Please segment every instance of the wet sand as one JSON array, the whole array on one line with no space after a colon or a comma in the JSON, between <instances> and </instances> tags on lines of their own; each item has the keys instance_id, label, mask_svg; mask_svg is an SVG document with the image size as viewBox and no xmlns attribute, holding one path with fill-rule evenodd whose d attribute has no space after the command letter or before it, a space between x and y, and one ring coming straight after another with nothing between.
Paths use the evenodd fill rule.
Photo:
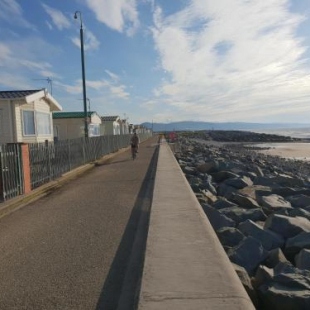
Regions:
<instances>
[{"instance_id":1,"label":"wet sand","mask_svg":"<svg viewBox=\"0 0 310 310\"><path fill-rule=\"evenodd\" d=\"M288 158L302 160L310 160L310 143L268 143L264 144L259 144L254 146L259 147L270 147L269 149L259 150L257 151L260 153L273 156L279 156L284 158Z\"/></svg>"}]
</instances>

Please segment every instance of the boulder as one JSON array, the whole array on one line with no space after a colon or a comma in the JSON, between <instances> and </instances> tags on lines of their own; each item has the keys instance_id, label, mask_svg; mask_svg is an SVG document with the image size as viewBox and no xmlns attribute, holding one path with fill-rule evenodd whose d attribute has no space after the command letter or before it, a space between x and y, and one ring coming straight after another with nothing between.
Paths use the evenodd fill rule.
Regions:
<instances>
[{"instance_id":1,"label":"boulder","mask_svg":"<svg viewBox=\"0 0 310 310\"><path fill-rule=\"evenodd\" d=\"M226 227L233 227L235 226L235 222L234 221L223 214L219 212L219 211L207 204L201 204L202 207L210 222L212 226L215 231L221 228Z\"/></svg>"},{"instance_id":2,"label":"boulder","mask_svg":"<svg viewBox=\"0 0 310 310\"><path fill-rule=\"evenodd\" d=\"M269 268L273 268L279 264L280 263L287 263L288 261L280 248L275 248L277 249L270 250L266 259L264 263L265 266Z\"/></svg>"},{"instance_id":3,"label":"boulder","mask_svg":"<svg viewBox=\"0 0 310 310\"><path fill-rule=\"evenodd\" d=\"M250 278L246 270L242 267L236 264L232 263L233 266L235 271L237 274L247 293L251 299L251 300L257 309L258 305L258 298L257 294L252 285L251 279Z\"/></svg>"},{"instance_id":4,"label":"boulder","mask_svg":"<svg viewBox=\"0 0 310 310\"><path fill-rule=\"evenodd\" d=\"M247 220L239 224L238 228L244 235L253 237L254 238L260 241L263 247L268 251L276 248L281 247L284 245L284 240L282 236L276 233L269 230L264 230L263 227L262 227L250 220Z\"/></svg>"},{"instance_id":5,"label":"boulder","mask_svg":"<svg viewBox=\"0 0 310 310\"><path fill-rule=\"evenodd\" d=\"M186 166L182 168L182 169L186 176L187 175L196 175L197 173L196 169L194 167Z\"/></svg>"},{"instance_id":6,"label":"boulder","mask_svg":"<svg viewBox=\"0 0 310 310\"><path fill-rule=\"evenodd\" d=\"M236 246L245 238L244 234L237 229L238 228L230 227L224 227L222 228L217 230L216 233L221 243L224 247L229 248Z\"/></svg>"},{"instance_id":7,"label":"boulder","mask_svg":"<svg viewBox=\"0 0 310 310\"><path fill-rule=\"evenodd\" d=\"M258 176L263 177L264 175L263 171L262 170L259 166L255 165L252 167L254 173Z\"/></svg>"},{"instance_id":8,"label":"boulder","mask_svg":"<svg viewBox=\"0 0 310 310\"><path fill-rule=\"evenodd\" d=\"M217 193L216 189L213 185L210 179L208 177L208 179L202 182L202 188L205 189L209 190L213 195L217 195Z\"/></svg>"},{"instance_id":9,"label":"boulder","mask_svg":"<svg viewBox=\"0 0 310 310\"><path fill-rule=\"evenodd\" d=\"M310 220L310 212L302 208L294 208L287 210L288 216L294 217L298 216L303 217L309 220Z\"/></svg>"},{"instance_id":10,"label":"boulder","mask_svg":"<svg viewBox=\"0 0 310 310\"><path fill-rule=\"evenodd\" d=\"M214 203L212 205L214 208L219 209L227 208L232 207L239 207L236 204L230 201L223 197L218 197L218 200Z\"/></svg>"},{"instance_id":11,"label":"boulder","mask_svg":"<svg viewBox=\"0 0 310 310\"><path fill-rule=\"evenodd\" d=\"M201 191L201 192L207 201L207 203L212 204L217 201L218 198L210 191L206 189L202 190Z\"/></svg>"},{"instance_id":12,"label":"boulder","mask_svg":"<svg viewBox=\"0 0 310 310\"><path fill-rule=\"evenodd\" d=\"M206 161L208 162L201 163L197 166L197 170L200 172L205 173L209 173L213 172L218 171L219 165L218 161L212 160L210 161Z\"/></svg>"},{"instance_id":13,"label":"boulder","mask_svg":"<svg viewBox=\"0 0 310 310\"><path fill-rule=\"evenodd\" d=\"M309 206L310 206L310 196L307 196L303 194L299 194L301 195L295 195L287 197L287 200L291 203L293 207L299 208L303 208Z\"/></svg>"},{"instance_id":14,"label":"boulder","mask_svg":"<svg viewBox=\"0 0 310 310\"><path fill-rule=\"evenodd\" d=\"M270 195L261 197L261 204L265 213L268 215L269 215L280 210L283 210L292 209L291 203L286 200L282 197L278 195L274 194L272 194Z\"/></svg>"},{"instance_id":15,"label":"boulder","mask_svg":"<svg viewBox=\"0 0 310 310\"><path fill-rule=\"evenodd\" d=\"M262 262L267 258L268 253L263 247L259 241L251 237L247 237L241 241L237 246L229 250L227 254L230 260L234 263L245 268L249 275L253 275L254 271L259 265Z\"/></svg>"},{"instance_id":16,"label":"boulder","mask_svg":"<svg viewBox=\"0 0 310 310\"><path fill-rule=\"evenodd\" d=\"M286 198L286 197L291 196L301 195L301 194L310 196L310 189L304 188L283 187L282 187L278 187L280 188L274 188L272 191L272 193L279 195Z\"/></svg>"},{"instance_id":17,"label":"boulder","mask_svg":"<svg viewBox=\"0 0 310 310\"><path fill-rule=\"evenodd\" d=\"M233 202L237 203L240 207L248 209L258 208L260 207L258 203L253 199L250 197L236 193L236 195L235 193L231 199Z\"/></svg>"},{"instance_id":18,"label":"boulder","mask_svg":"<svg viewBox=\"0 0 310 310\"><path fill-rule=\"evenodd\" d=\"M222 171L221 171L214 173L211 174L214 180L219 183L222 182L227 179L231 178L235 178L239 177L238 175L232 172L228 171L224 171L226 170Z\"/></svg>"},{"instance_id":19,"label":"boulder","mask_svg":"<svg viewBox=\"0 0 310 310\"><path fill-rule=\"evenodd\" d=\"M226 185L225 183L221 183L217 188L217 192L218 196L224 197L228 199L230 199L232 198L234 193L236 192L236 188L235 188L231 186Z\"/></svg>"},{"instance_id":20,"label":"boulder","mask_svg":"<svg viewBox=\"0 0 310 310\"><path fill-rule=\"evenodd\" d=\"M257 288L265 283L267 283L271 281L274 275L274 270L263 265L259 265L253 278L252 283L254 288Z\"/></svg>"},{"instance_id":21,"label":"boulder","mask_svg":"<svg viewBox=\"0 0 310 310\"><path fill-rule=\"evenodd\" d=\"M259 203L259 202L258 198L261 196L265 196L271 194L271 188L266 186L256 185L251 185L239 190L238 191L239 194L249 197L255 200Z\"/></svg>"},{"instance_id":22,"label":"boulder","mask_svg":"<svg viewBox=\"0 0 310 310\"><path fill-rule=\"evenodd\" d=\"M302 249L295 257L295 263L297 268L302 269L306 269L310 271L310 249Z\"/></svg>"},{"instance_id":23,"label":"boulder","mask_svg":"<svg viewBox=\"0 0 310 310\"><path fill-rule=\"evenodd\" d=\"M300 217L291 217L283 215L276 214L272 214L267 218L264 225L264 229L269 229L281 235L285 238L290 238L295 236L302 232L310 232L310 221L304 218Z\"/></svg>"},{"instance_id":24,"label":"boulder","mask_svg":"<svg viewBox=\"0 0 310 310\"><path fill-rule=\"evenodd\" d=\"M288 175L282 174L283 175L278 175L270 179L276 184L278 184L283 187L285 186L288 187L303 187L304 185L304 181L301 179L297 177L293 177Z\"/></svg>"},{"instance_id":25,"label":"boulder","mask_svg":"<svg viewBox=\"0 0 310 310\"><path fill-rule=\"evenodd\" d=\"M303 232L291 238L287 239L284 250L284 252L287 256L291 258L294 256L303 249L310 249L310 233L308 232Z\"/></svg>"},{"instance_id":26,"label":"boulder","mask_svg":"<svg viewBox=\"0 0 310 310\"><path fill-rule=\"evenodd\" d=\"M264 221L266 220L266 216L263 211L259 208L253 209L245 209L238 207L230 207L228 208L220 209L219 212L223 214L227 217L231 219L238 224L247 220L251 220L254 222L260 221Z\"/></svg>"},{"instance_id":27,"label":"boulder","mask_svg":"<svg viewBox=\"0 0 310 310\"><path fill-rule=\"evenodd\" d=\"M224 181L225 184L229 186L231 186L237 189L241 189L245 187L253 185L253 183L250 178L244 176L242 177L230 178Z\"/></svg>"},{"instance_id":28,"label":"boulder","mask_svg":"<svg viewBox=\"0 0 310 310\"><path fill-rule=\"evenodd\" d=\"M270 281L260 286L258 290L260 299L263 303L262 308L268 310L293 310L310 309L310 273L303 270L298 269L287 263L286 264L280 263L274 269L274 276Z\"/></svg>"}]
</instances>

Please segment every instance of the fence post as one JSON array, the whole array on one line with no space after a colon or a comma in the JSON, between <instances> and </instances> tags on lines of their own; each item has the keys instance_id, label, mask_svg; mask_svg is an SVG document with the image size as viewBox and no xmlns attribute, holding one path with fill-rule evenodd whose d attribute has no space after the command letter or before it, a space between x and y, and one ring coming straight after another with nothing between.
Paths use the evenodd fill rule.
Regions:
<instances>
[{"instance_id":1,"label":"fence post","mask_svg":"<svg viewBox=\"0 0 310 310\"><path fill-rule=\"evenodd\" d=\"M28 144L21 144L21 150L22 174L23 183L24 190L24 194L26 194L30 192L31 190L31 176L30 161L29 156L30 156L29 152L29 148Z\"/></svg>"}]
</instances>

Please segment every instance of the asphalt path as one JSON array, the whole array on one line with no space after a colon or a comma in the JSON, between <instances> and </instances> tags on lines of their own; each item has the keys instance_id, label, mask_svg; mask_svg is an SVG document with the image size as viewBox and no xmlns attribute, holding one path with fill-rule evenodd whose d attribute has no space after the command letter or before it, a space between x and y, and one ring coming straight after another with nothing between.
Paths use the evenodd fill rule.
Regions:
<instances>
[{"instance_id":1,"label":"asphalt path","mask_svg":"<svg viewBox=\"0 0 310 310\"><path fill-rule=\"evenodd\" d=\"M119 300L124 291L130 298L137 293L143 257L143 245L146 239L147 227L147 214L151 204L151 195L157 158L157 138L153 137L140 145L138 157L134 162L130 156L130 150L118 154L107 162L98 165L88 172L65 184L48 195L0 219L0 309L29 309L33 310L66 309L96 309L117 309ZM136 278L136 282L132 280L128 281L128 274ZM134 301L130 300L127 307L130 309ZM141 219L144 215L143 229L141 229ZM136 270L130 270L133 265ZM123 302L128 302L123 298Z\"/></svg>"}]
</instances>

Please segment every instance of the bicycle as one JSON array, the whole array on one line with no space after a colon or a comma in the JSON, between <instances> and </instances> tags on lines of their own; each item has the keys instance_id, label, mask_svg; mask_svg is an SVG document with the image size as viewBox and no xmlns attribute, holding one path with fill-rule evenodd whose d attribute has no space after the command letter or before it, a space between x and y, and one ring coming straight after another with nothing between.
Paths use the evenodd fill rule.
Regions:
<instances>
[{"instance_id":1,"label":"bicycle","mask_svg":"<svg viewBox=\"0 0 310 310\"><path fill-rule=\"evenodd\" d=\"M132 144L131 147L132 159L135 160L137 155L137 146Z\"/></svg>"}]
</instances>

